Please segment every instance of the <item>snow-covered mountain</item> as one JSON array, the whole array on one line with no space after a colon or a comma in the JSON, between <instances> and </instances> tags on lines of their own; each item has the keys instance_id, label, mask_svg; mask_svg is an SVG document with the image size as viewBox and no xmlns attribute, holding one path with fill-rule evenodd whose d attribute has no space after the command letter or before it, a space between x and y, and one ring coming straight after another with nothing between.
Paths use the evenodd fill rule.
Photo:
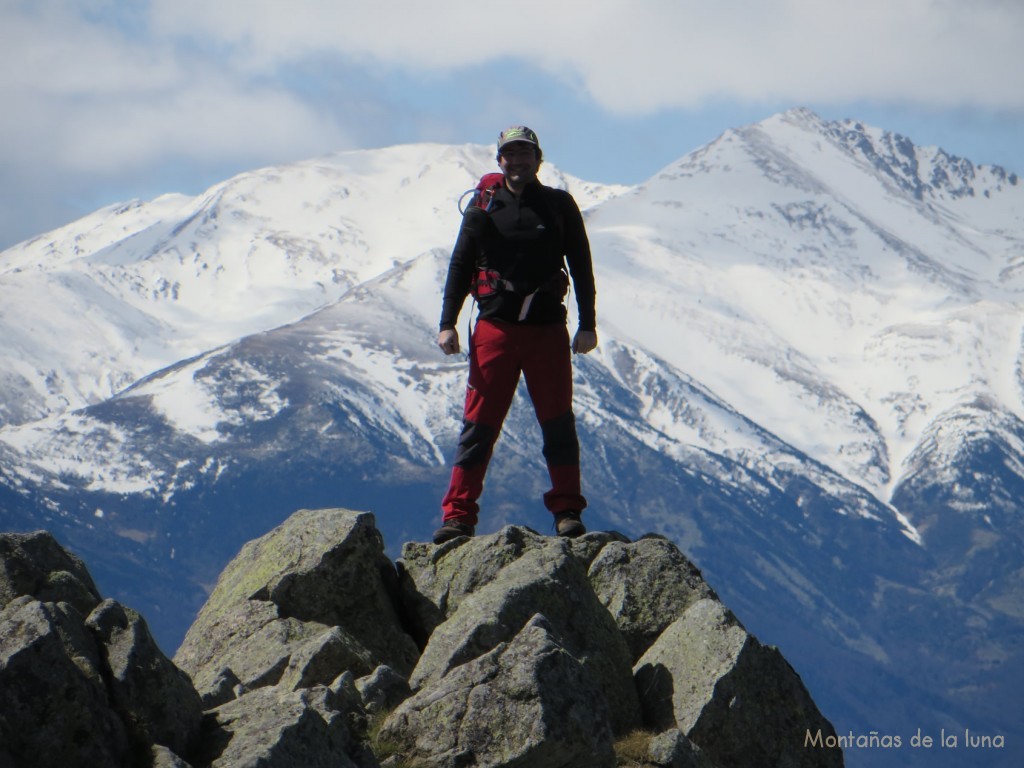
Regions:
<instances>
[{"instance_id":1,"label":"snow-covered mountain","mask_svg":"<svg viewBox=\"0 0 1024 768\"><path fill-rule=\"evenodd\" d=\"M1015 713L1024 676L1021 505L1024 475L1024 187L1017 177L855 122L827 123L803 109L722 135L635 188L589 184L544 165L543 179L573 192L584 211L596 260L600 348L576 363L576 394L590 527L664 533L680 544L751 631L783 648L840 734L962 732L1005 736L978 764L1019 765L1024 731ZM466 362L443 357L434 344L441 286L459 220L455 200L494 164L491 147L418 145L340 154L237 176L194 198L172 196L105 209L0 254L0 528L49 528L88 559L106 592L143 611L165 645L176 646L216 574L241 545L304 505L372 509L389 541L426 538L434 526L459 423ZM484 530L515 522L551 529L538 500L545 478L532 411L521 397L507 422L486 488ZM846 752L849 765L963 764L964 752L854 748Z\"/></svg>"}]
</instances>

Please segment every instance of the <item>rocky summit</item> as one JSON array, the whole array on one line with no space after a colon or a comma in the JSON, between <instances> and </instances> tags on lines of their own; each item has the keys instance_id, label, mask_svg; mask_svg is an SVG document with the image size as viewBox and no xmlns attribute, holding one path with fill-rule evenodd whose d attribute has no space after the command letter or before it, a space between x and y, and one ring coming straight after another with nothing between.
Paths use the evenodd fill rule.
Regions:
<instances>
[{"instance_id":1,"label":"rocky summit","mask_svg":"<svg viewBox=\"0 0 1024 768\"><path fill-rule=\"evenodd\" d=\"M518 766L537 768L745 768L843 766L834 732L783 655L750 635L676 546L663 537L592 533L575 540L548 537L518 526L441 545L406 543L397 562L389 560L373 514L339 509L301 510L263 537L246 544L224 570L173 659L163 655L139 613L100 595L84 563L45 532L0 535L0 768L189 768L452 768Z\"/></svg>"}]
</instances>

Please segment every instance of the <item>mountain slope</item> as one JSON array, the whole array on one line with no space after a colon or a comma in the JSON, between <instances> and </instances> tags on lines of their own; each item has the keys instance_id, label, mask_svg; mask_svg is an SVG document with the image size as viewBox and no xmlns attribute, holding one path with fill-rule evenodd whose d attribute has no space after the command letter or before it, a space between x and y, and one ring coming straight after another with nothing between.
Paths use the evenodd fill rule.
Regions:
<instances>
[{"instance_id":1,"label":"mountain slope","mask_svg":"<svg viewBox=\"0 0 1024 768\"><path fill-rule=\"evenodd\" d=\"M599 233L599 252L614 254L610 276L618 290L601 302L616 331L637 338L664 358L682 366L744 412L751 413L815 456L884 495L931 417L977 392L989 392L1020 409L1022 381L1018 366L1023 319L1018 308L1024 286L1019 269L1024 191L1014 177L998 170L972 170L974 186L952 198L947 184L913 187L915 195L891 181L896 158L881 172L877 152L864 158L865 133L857 144L843 131L799 110L727 135L670 167L631 194L593 212L591 228ZM968 216L979 197L991 203L982 219L1003 222L984 230ZM671 335L651 332L660 326L672 328ZM950 349L962 365L950 365Z\"/></svg>"},{"instance_id":2,"label":"mountain slope","mask_svg":"<svg viewBox=\"0 0 1024 768\"><path fill-rule=\"evenodd\" d=\"M6 393L0 404L0 423L22 423L103 400L149 373L238 338L290 322L341 297L348 289L449 239L459 219L452 191L473 187L492 150L419 145L371 151L347 152L290 166L268 168L237 176L194 198L167 195L152 202L114 206L0 254L0 298L5 309L0 337L0 370ZM615 194L615 188L582 183L553 170L544 176L548 182L572 188L583 204Z\"/></svg>"},{"instance_id":3,"label":"mountain slope","mask_svg":"<svg viewBox=\"0 0 1024 768\"><path fill-rule=\"evenodd\" d=\"M601 347L576 363L576 400L591 527L666 534L679 543L753 632L783 648L840 732L962 730L1019 733L1011 705L1024 678L1020 505L1024 468L1021 293L1024 288L1024 189L1014 174L970 163L859 123L827 123L802 109L724 135L632 189L587 185L544 165L545 180L573 190L584 209L595 257ZM0 374L10 385L0 403L0 524L8 528L48 527L89 558L106 593L144 610L161 641L175 646L213 578L238 548L300 507L342 506L373 510L388 540L424 539L433 527L459 425L466 362L442 356L434 346L439 295L458 222L455 200L493 162L488 148L421 146L340 155L242 175L193 199L167 198L103 212L0 254L0 295L34 311L31 324L0 317ZM550 531L550 518L537 503L545 478L532 411L521 397L510 414L487 483L484 530L515 522ZM937 765L963 755L864 752L849 765Z\"/></svg>"}]
</instances>

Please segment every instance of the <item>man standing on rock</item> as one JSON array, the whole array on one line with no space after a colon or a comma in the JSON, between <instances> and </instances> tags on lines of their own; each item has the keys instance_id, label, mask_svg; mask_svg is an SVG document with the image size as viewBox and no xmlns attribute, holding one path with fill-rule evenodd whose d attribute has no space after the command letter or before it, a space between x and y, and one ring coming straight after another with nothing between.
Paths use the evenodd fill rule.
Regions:
<instances>
[{"instance_id":1,"label":"man standing on rock","mask_svg":"<svg viewBox=\"0 0 1024 768\"><path fill-rule=\"evenodd\" d=\"M438 344L447 356L461 351L456 323L467 294L472 293L479 306L479 317L470 339L470 367L463 423L449 488L442 501L442 525L433 535L435 544L475 533L484 478L493 449L522 373L542 431L543 448L552 486L544 495L544 505L554 516L554 526L559 536L576 537L586 532L580 516L587 503L581 492L578 441L572 404L572 371L570 351L584 355L596 348L595 287L589 243L580 211L570 193L543 185L536 177L543 158L536 133L524 126L512 126L499 135L496 158L501 172L493 186L484 186L467 209L451 259L444 292ZM564 301L571 274L580 324L570 346L566 323L567 313Z\"/></svg>"}]
</instances>

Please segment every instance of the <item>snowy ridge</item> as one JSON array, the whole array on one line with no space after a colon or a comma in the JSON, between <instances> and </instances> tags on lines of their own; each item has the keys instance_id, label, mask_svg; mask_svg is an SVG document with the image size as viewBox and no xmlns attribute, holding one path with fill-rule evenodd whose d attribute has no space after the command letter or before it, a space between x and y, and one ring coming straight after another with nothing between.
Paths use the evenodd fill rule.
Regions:
<instances>
[{"instance_id":1,"label":"snowy ridge","mask_svg":"<svg viewBox=\"0 0 1024 768\"><path fill-rule=\"evenodd\" d=\"M694 375L743 412L757 413L760 423L807 425L832 410L827 442L815 444L790 429L780 433L823 461L847 454L851 460L844 472L883 492L919 433L916 404L937 403L939 412L980 389L991 388L1013 408L1020 408L1020 384L1015 372L1021 330L1019 306L1022 287L1013 261L998 258L1020 248L1020 211L1024 201L1021 184L1007 180L990 204L1011 228L987 232L892 185L887 174L843 143L828 143L835 130L800 109L727 135L665 170L637 191L593 212L591 228L619 258L610 267L623 300L607 313L628 336L644 339L648 328L669 325L675 333L655 338L653 350ZM797 412L766 416L765 409L787 402ZM624 204L627 200L646 209L642 218ZM916 356L923 343L934 347L922 360ZM1017 178L986 169L983 177ZM871 135L862 133L857 146L871 142ZM960 370L949 358L967 358ZM657 314L634 311L651 304ZM637 232L638 219L649 227Z\"/></svg>"},{"instance_id":2,"label":"snowy ridge","mask_svg":"<svg viewBox=\"0 0 1024 768\"><path fill-rule=\"evenodd\" d=\"M745 419L769 428L780 440L884 499L931 419L962 402L989 395L1021 415L1020 229L1022 193L1016 175L965 161L856 122L826 123L807 110L794 110L747 128L731 131L633 189L587 185L545 165L545 181L574 190L586 212L601 286L602 336L646 350ZM289 324L360 289L389 285L388 275L402 273L423 253L446 254L455 232L454 191L469 187L491 162L490 148L422 145L341 154L240 175L193 199L176 196L111 208L1 254L4 302L22 322L3 335L0 374L10 386L0 408L12 425L102 401L161 369L262 330ZM431 328L442 270L434 268L396 290L391 309L412 310L425 339ZM709 450L742 453L742 429L715 443L667 415L667 401L652 397L641 417L656 430ZM1003 227L988 230L944 207L983 199ZM194 414L186 432L213 441L216 431L215 405L198 406L183 398ZM401 365L396 359L364 360L360 375L382 383ZM33 297L49 292L70 312L54 312ZM417 423L416 405L403 409L398 424ZM175 409L154 394L155 408L170 415Z\"/></svg>"},{"instance_id":3,"label":"snowy ridge","mask_svg":"<svg viewBox=\"0 0 1024 768\"><path fill-rule=\"evenodd\" d=\"M963 711L982 712L1003 730L1024 663L1014 645L1024 604L1015 570L1024 551L1018 526L1024 483L1024 188L1014 173L974 164L855 121L828 123L804 109L727 132L635 187L602 186L574 179L545 162L542 179L572 191L584 212L596 263L600 347L575 363L577 412L592 526L638 534L654 530L677 539L762 639L805 653L811 690L853 726L878 727L877 717L957 722ZM390 539L424 538L432 527L459 425L465 357L446 358L434 347L440 293L458 224L457 199L494 165L493 147L417 145L338 154L239 175L194 198L171 196L109 208L0 254L0 516L13 526L58 527L117 575L135 574L125 597L155 600L169 589L159 575L190 581L197 594L234 549L299 506L344 505L375 510ZM519 398L509 415L487 485L485 526L551 524L532 502L545 490L537 428L528 404ZM167 612L164 636L172 639L190 602ZM909 710L893 693L903 684L922 693ZM936 644L933 617L942 615L950 636Z\"/></svg>"},{"instance_id":4,"label":"snowy ridge","mask_svg":"<svg viewBox=\"0 0 1024 768\"><path fill-rule=\"evenodd\" d=\"M456 198L489 168L491 150L481 147L452 148L418 144L375 151L346 152L286 167L269 168L239 175L194 198L167 195L152 202L115 206L0 254L0 293L8 320L0 337L0 371L9 392L0 404L0 423L19 423L105 399L149 373L238 338L293 321L338 299L348 290L438 244L450 249L458 222ZM579 182L549 166L543 171L546 182L574 190L588 203L615 195L617 188ZM64 342L75 337L74 349Z\"/></svg>"}]
</instances>

